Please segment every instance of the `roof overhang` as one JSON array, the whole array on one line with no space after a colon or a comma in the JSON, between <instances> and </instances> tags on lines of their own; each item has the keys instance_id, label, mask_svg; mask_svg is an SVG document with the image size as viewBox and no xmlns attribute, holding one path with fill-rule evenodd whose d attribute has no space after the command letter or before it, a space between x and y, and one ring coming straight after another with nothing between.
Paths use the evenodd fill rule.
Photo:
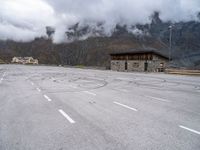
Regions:
<instances>
[{"instance_id":1,"label":"roof overhang","mask_svg":"<svg viewBox=\"0 0 200 150\"><path fill-rule=\"evenodd\" d=\"M163 54L160 52L153 50L129 50L125 51L122 51L118 52L110 53L111 56L115 56L126 55L130 55L145 54L152 54L157 55L165 59L169 59L169 57L164 54Z\"/></svg>"}]
</instances>

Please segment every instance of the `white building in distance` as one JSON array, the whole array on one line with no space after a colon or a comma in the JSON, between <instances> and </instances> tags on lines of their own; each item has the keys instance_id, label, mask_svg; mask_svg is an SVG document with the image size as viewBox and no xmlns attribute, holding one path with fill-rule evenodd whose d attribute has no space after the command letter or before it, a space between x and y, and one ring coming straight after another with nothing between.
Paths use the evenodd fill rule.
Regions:
<instances>
[{"instance_id":1,"label":"white building in distance","mask_svg":"<svg viewBox=\"0 0 200 150\"><path fill-rule=\"evenodd\" d=\"M38 60L33 58L34 57L13 57L12 61L11 62L11 63L22 64L32 64L36 65L40 63L39 62Z\"/></svg>"}]
</instances>

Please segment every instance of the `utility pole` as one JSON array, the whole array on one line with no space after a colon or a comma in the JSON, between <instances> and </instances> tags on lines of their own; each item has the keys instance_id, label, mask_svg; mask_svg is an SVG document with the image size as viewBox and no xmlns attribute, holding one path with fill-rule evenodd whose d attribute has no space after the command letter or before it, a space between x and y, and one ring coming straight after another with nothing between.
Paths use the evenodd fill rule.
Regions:
<instances>
[{"instance_id":1,"label":"utility pole","mask_svg":"<svg viewBox=\"0 0 200 150\"><path fill-rule=\"evenodd\" d=\"M171 61L172 57L172 35L173 25L170 25L169 28L170 33L169 38L170 47L169 48L169 63Z\"/></svg>"}]
</instances>

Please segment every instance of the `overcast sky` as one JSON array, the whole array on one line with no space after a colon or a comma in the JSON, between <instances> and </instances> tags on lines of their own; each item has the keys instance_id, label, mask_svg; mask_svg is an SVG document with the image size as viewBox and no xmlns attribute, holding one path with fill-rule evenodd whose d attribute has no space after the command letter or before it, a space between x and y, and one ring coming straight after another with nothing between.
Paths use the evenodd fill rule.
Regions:
<instances>
[{"instance_id":1,"label":"overcast sky","mask_svg":"<svg viewBox=\"0 0 200 150\"><path fill-rule=\"evenodd\" d=\"M163 21L168 21L170 20L174 22L183 21L197 20L197 15L200 10L200 0L0 0L0 39L4 40L9 39L20 41L27 41L32 40L36 37L45 35L45 26L52 26L56 28L56 32L54 38L55 42L64 42L64 33L69 26L78 22L92 25L98 22L104 22L105 32L111 32L117 23L132 25L139 23L143 24L145 23L149 23L150 19L149 18L155 10L160 12L160 16Z\"/></svg>"}]
</instances>

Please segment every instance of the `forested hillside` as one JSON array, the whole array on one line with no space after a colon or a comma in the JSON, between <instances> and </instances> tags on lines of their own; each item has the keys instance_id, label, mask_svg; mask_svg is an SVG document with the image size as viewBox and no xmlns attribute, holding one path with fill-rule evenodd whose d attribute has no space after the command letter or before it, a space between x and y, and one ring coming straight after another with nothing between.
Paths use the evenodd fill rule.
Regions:
<instances>
[{"instance_id":1,"label":"forested hillside","mask_svg":"<svg viewBox=\"0 0 200 150\"><path fill-rule=\"evenodd\" d=\"M130 33L126 25L117 25L111 36L100 35L100 30L98 36L92 36L85 39L78 39L82 37L92 31L87 26L84 28L79 28L78 23L69 29L73 32L69 33L68 31L65 35L74 40L70 43L54 44L51 39L43 38L36 38L34 41L28 42L0 41L0 58L6 62L10 62L13 56L32 56L40 60L38 61L43 64L53 64L74 65L97 66L101 66L109 68L109 61L110 59L109 54L113 52L126 50L131 49L155 49L163 53L168 54L169 46L169 26L173 24L169 22L162 22L159 17L159 13L155 13L152 19L152 23L150 24L133 26L133 28L137 28L139 33ZM200 23L193 21L191 22L184 22L174 23L172 31L172 51L173 65L179 67L196 68L200 68Z\"/></svg>"}]
</instances>

